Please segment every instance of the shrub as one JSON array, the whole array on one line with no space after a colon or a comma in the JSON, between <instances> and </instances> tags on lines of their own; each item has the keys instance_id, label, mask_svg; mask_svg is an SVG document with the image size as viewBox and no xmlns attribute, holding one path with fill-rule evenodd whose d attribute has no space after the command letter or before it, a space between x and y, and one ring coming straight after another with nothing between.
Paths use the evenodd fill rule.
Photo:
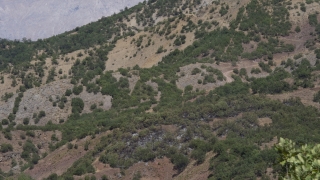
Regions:
<instances>
[{"instance_id":1,"label":"shrub","mask_svg":"<svg viewBox=\"0 0 320 180\"><path fill-rule=\"evenodd\" d=\"M145 148L137 148L134 154L135 154L135 157L139 160L146 162L151 161L155 158L155 155L151 149Z\"/></svg>"},{"instance_id":2,"label":"shrub","mask_svg":"<svg viewBox=\"0 0 320 180\"><path fill-rule=\"evenodd\" d=\"M201 71L199 68L194 68L191 73L193 75L195 75L202 72Z\"/></svg>"},{"instance_id":3,"label":"shrub","mask_svg":"<svg viewBox=\"0 0 320 180\"><path fill-rule=\"evenodd\" d=\"M174 165L174 166L177 170L181 171L189 164L189 160L188 157L184 156L186 155L180 154L176 154L172 156L171 161Z\"/></svg>"},{"instance_id":4,"label":"shrub","mask_svg":"<svg viewBox=\"0 0 320 180\"><path fill-rule=\"evenodd\" d=\"M251 70L251 74L257 74L261 73L261 70L258 68L252 68Z\"/></svg>"},{"instance_id":5,"label":"shrub","mask_svg":"<svg viewBox=\"0 0 320 180\"><path fill-rule=\"evenodd\" d=\"M39 112L38 117L38 118L42 119L41 118L46 116L45 110L44 112L43 110Z\"/></svg>"},{"instance_id":6,"label":"shrub","mask_svg":"<svg viewBox=\"0 0 320 180\"><path fill-rule=\"evenodd\" d=\"M105 175L104 175L100 178L103 180L108 180L107 176Z\"/></svg>"},{"instance_id":7,"label":"shrub","mask_svg":"<svg viewBox=\"0 0 320 180\"><path fill-rule=\"evenodd\" d=\"M26 135L31 137L35 137L35 135L34 131L32 131L28 130L27 132L26 130Z\"/></svg>"},{"instance_id":8,"label":"shrub","mask_svg":"<svg viewBox=\"0 0 320 180\"><path fill-rule=\"evenodd\" d=\"M51 139L53 141L59 141L59 140L56 135L57 134L52 134Z\"/></svg>"},{"instance_id":9,"label":"shrub","mask_svg":"<svg viewBox=\"0 0 320 180\"><path fill-rule=\"evenodd\" d=\"M6 119L3 119L2 121L2 125L8 125L9 123L10 122Z\"/></svg>"},{"instance_id":10,"label":"shrub","mask_svg":"<svg viewBox=\"0 0 320 180\"><path fill-rule=\"evenodd\" d=\"M41 118L37 117L34 119L34 123L37 124L39 123L40 119Z\"/></svg>"},{"instance_id":11,"label":"shrub","mask_svg":"<svg viewBox=\"0 0 320 180\"><path fill-rule=\"evenodd\" d=\"M14 94L11 92L12 93L7 93L6 91L5 95L1 96L1 100L5 101L6 103L8 100L9 99L12 97L13 97Z\"/></svg>"},{"instance_id":12,"label":"shrub","mask_svg":"<svg viewBox=\"0 0 320 180\"><path fill-rule=\"evenodd\" d=\"M97 105L95 104L93 104L90 106L90 110L93 110L97 108Z\"/></svg>"},{"instance_id":13,"label":"shrub","mask_svg":"<svg viewBox=\"0 0 320 180\"><path fill-rule=\"evenodd\" d=\"M314 94L314 96L313 101L316 102L320 103L320 91L318 91L318 92Z\"/></svg>"},{"instance_id":14,"label":"shrub","mask_svg":"<svg viewBox=\"0 0 320 180\"><path fill-rule=\"evenodd\" d=\"M304 3L303 2L300 6L300 10L304 12L306 12L306 7Z\"/></svg>"},{"instance_id":15,"label":"shrub","mask_svg":"<svg viewBox=\"0 0 320 180\"><path fill-rule=\"evenodd\" d=\"M72 143L68 143L68 149L72 149L73 148L73 144Z\"/></svg>"},{"instance_id":16,"label":"shrub","mask_svg":"<svg viewBox=\"0 0 320 180\"><path fill-rule=\"evenodd\" d=\"M223 16L228 13L228 7L227 9L228 5L227 7L222 6L219 12L221 16Z\"/></svg>"},{"instance_id":17,"label":"shrub","mask_svg":"<svg viewBox=\"0 0 320 180\"><path fill-rule=\"evenodd\" d=\"M260 62L259 65L262 70L266 72L271 73L272 71L272 70L269 65L270 64L266 64L262 62Z\"/></svg>"},{"instance_id":18,"label":"shrub","mask_svg":"<svg viewBox=\"0 0 320 180\"><path fill-rule=\"evenodd\" d=\"M84 150L87 151L89 150L89 146L90 142L88 141L86 141L84 146Z\"/></svg>"},{"instance_id":19,"label":"shrub","mask_svg":"<svg viewBox=\"0 0 320 180\"><path fill-rule=\"evenodd\" d=\"M300 53L296 55L294 55L294 59L296 60L304 56Z\"/></svg>"},{"instance_id":20,"label":"shrub","mask_svg":"<svg viewBox=\"0 0 320 180\"><path fill-rule=\"evenodd\" d=\"M26 125L30 124L29 123L29 118L24 118L23 120L23 124Z\"/></svg>"},{"instance_id":21,"label":"shrub","mask_svg":"<svg viewBox=\"0 0 320 180\"><path fill-rule=\"evenodd\" d=\"M58 180L58 175L55 173L51 174L48 178L45 179L48 180Z\"/></svg>"},{"instance_id":22,"label":"shrub","mask_svg":"<svg viewBox=\"0 0 320 180\"><path fill-rule=\"evenodd\" d=\"M8 120L12 122L15 118L15 114L11 113L10 113L8 117Z\"/></svg>"},{"instance_id":23,"label":"shrub","mask_svg":"<svg viewBox=\"0 0 320 180\"><path fill-rule=\"evenodd\" d=\"M241 68L239 74L240 77L245 76L247 76L247 72L245 68Z\"/></svg>"},{"instance_id":24,"label":"shrub","mask_svg":"<svg viewBox=\"0 0 320 180\"><path fill-rule=\"evenodd\" d=\"M310 26L311 25L312 26L316 26L318 22L317 19L317 14L312 14L308 16Z\"/></svg>"},{"instance_id":25,"label":"shrub","mask_svg":"<svg viewBox=\"0 0 320 180\"><path fill-rule=\"evenodd\" d=\"M159 53L165 52L164 47L162 46L160 46L157 51L156 54L161 54Z\"/></svg>"},{"instance_id":26,"label":"shrub","mask_svg":"<svg viewBox=\"0 0 320 180\"><path fill-rule=\"evenodd\" d=\"M234 70L233 68L233 73L238 74L239 72L239 71L236 67Z\"/></svg>"},{"instance_id":27,"label":"shrub","mask_svg":"<svg viewBox=\"0 0 320 180\"><path fill-rule=\"evenodd\" d=\"M5 132L7 131L3 132L5 138L9 140L12 140L12 134L9 132Z\"/></svg>"},{"instance_id":28,"label":"shrub","mask_svg":"<svg viewBox=\"0 0 320 180\"><path fill-rule=\"evenodd\" d=\"M83 86L81 85L77 86L74 86L73 88L73 92L75 95L79 95L83 90Z\"/></svg>"},{"instance_id":29,"label":"shrub","mask_svg":"<svg viewBox=\"0 0 320 180\"><path fill-rule=\"evenodd\" d=\"M0 152L5 153L11 151L13 151L13 148L11 144L8 144L4 143L2 144L1 145Z\"/></svg>"},{"instance_id":30,"label":"shrub","mask_svg":"<svg viewBox=\"0 0 320 180\"><path fill-rule=\"evenodd\" d=\"M71 102L72 109L72 113L81 113L84 107L84 103L82 99L80 98L73 98Z\"/></svg>"},{"instance_id":31,"label":"shrub","mask_svg":"<svg viewBox=\"0 0 320 180\"><path fill-rule=\"evenodd\" d=\"M70 96L72 93L73 92L69 89L67 89L65 93L65 96Z\"/></svg>"}]
</instances>

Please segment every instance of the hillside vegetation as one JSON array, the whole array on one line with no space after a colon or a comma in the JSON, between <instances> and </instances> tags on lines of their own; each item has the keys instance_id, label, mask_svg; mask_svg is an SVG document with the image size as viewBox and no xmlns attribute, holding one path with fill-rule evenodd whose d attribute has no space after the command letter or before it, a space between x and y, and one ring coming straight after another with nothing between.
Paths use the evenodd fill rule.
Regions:
<instances>
[{"instance_id":1,"label":"hillside vegetation","mask_svg":"<svg viewBox=\"0 0 320 180\"><path fill-rule=\"evenodd\" d=\"M286 161L288 165L292 165L283 155L283 143L274 147L280 138L289 138L297 148L305 144L313 145L320 142L319 120L320 96L320 48L318 38L320 31L318 0L249 0L243 1L221 0L217 1L203 0L148 0L124 11L57 36L34 42L1 40L0 45L1 94L0 111L1 149L0 178L67 179L262 179L276 179L291 176L281 162Z\"/></svg>"}]
</instances>

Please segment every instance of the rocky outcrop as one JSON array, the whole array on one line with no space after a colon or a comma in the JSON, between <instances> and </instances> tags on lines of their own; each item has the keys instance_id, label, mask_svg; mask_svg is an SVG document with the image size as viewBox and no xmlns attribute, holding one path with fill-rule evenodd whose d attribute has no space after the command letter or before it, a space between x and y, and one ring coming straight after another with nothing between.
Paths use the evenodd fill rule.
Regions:
<instances>
[{"instance_id":1,"label":"rocky outcrop","mask_svg":"<svg viewBox=\"0 0 320 180\"><path fill-rule=\"evenodd\" d=\"M50 102L50 96L55 102L58 96L62 97L67 89L72 89L73 85L69 83L69 80L64 80L60 81L56 81L52 83L36 88L31 89L25 92L21 102L20 101L19 109L16 115L16 120L17 124L21 124L24 118L30 118L30 124L35 124L32 118L34 113L38 113L43 110L47 115L39 121L38 125L44 125L50 120L55 123L59 122L59 119L65 119L68 115L68 107L61 109L57 106L53 108L53 102Z\"/></svg>"},{"instance_id":2,"label":"rocky outcrop","mask_svg":"<svg viewBox=\"0 0 320 180\"><path fill-rule=\"evenodd\" d=\"M16 114L16 118L15 120L17 124L22 124L24 118L29 118L30 120L29 124L33 125L35 123L33 119L33 114L35 113L39 114L40 111L45 111L46 116L41 118L37 125L44 125L50 121L54 123L59 123L59 120L62 119L66 120L71 113L71 99L74 97L79 97L83 100L85 105L84 108L83 113L87 113L91 112L90 107L92 104L96 104L100 109L107 110L111 108L111 103L112 97L103 95L100 93L95 94L86 92L85 87L83 92L78 95L72 95L66 99L69 99L62 110L58 106L53 106L53 102L57 101L61 97L64 95L67 89L72 89L74 85L70 84L70 80L59 80L36 88L34 88L26 91L19 105L19 109ZM15 95L7 101L9 102L0 101L0 119L7 118L12 111L16 95Z\"/></svg>"},{"instance_id":3,"label":"rocky outcrop","mask_svg":"<svg viewBox=\"0 0 320 180\"><path fill-rule=\"evenodd\" d=\"M18 152L10 152L6 153L3 153L0 157L0 162L8 161L9 160L15 158L20 158L20 153Z\"/></svg>"}]
</instances>

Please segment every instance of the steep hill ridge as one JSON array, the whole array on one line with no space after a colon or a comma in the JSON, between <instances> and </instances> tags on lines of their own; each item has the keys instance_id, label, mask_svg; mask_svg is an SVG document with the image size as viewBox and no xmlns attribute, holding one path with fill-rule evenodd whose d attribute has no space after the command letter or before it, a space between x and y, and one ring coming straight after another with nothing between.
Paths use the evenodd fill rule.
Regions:
<instances>
[{"instance_id":1,"label":"steep hill ridge","mask_svg":"<svg viewBox=\"0 0 320 180\"><path fill-rule=\"evenodd\" d=\"M320 36L319 0L247 0L243 1L223 0L219 1L201 0L149 0L120 13L56 36L35 42L22 42L0 41L0 81L1 97L0 108L1 126L0 161L2 157L0 175L16 177L27 174L36 179L140 179L275 179L286 174L277 161L278 154L273 147L280 137L289 138L300 144L319 142L320 92ZM39 142L47 137L47 143Z\"/></svg>"},{"instance_id":2,"label":"steep hill ridge","mask_svg":"<svg viewBox=\"0 0 320 180\"><path fill-rule=\"evenodd\" d=\"M143 0L129 0L131 1L123 0L94 0L90 1L86 0L70 0L66 1L62 0L17 0L13 1L9 0L2 0L0 3L0 38L4 38L13 40L25 38L33 40L41 39L50 37L89 23L97 20L104 16L109 16L120 11L126 7L132 7Z\"/></svg>"}]
</instances>

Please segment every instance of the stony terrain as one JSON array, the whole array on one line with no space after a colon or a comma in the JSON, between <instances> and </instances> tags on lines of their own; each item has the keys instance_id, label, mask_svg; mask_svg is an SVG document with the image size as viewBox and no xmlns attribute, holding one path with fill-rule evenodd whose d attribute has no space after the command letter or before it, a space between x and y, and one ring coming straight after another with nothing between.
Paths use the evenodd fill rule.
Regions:
<instances>
[{"instance_id":1,"label":"stony terrain","mask_svg":"<svg viewBox=\"0 0 320 180\"><path fill-rule=\"evenodd\" d=\"M112 96L104 96L100 93L95 94L86 92L85 90L77 96L73 94L69 97L67 97L68 100L65 106L65 108L61 109L57 106L53 108L53 102L58 100L58 98L62 97L67 89L72 89L73 85L67 80L61 80L48 84L47 84L38 88L34 88L26 91L19 106L19 109L16 115L17 124L22 124L23 118L30 118L30 124L36 124L31 120L34 113L38 113L43 110L46 114L46 116L42 118L37 125L45 125L48 121L52 121L54 123L59 123L59 119L66 119L71 113L71 99L74 97L79 97L83 100L85 104L83 113L87 113L91 112L89 107L93 104L101 104L100 108L107 110L111 108L111 104ZM5 119L12 111L17 94L16 94L6 102L4 101L0 101L0 119Z\"/></svg>"}]
</instances>

